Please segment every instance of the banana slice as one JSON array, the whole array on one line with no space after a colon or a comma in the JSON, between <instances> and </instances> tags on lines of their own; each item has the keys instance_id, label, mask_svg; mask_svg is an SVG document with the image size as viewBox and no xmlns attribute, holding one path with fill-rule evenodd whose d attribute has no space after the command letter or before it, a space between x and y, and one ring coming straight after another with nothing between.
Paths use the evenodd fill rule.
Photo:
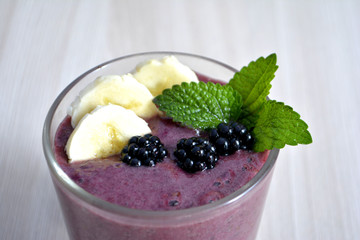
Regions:
<instances>
[{"instance_id":1,"label":"banana slice","mask_svg":"<svg viewBox=\"0 0 360 240\"><path fill-rule=\"evenodd\" d=\"M189 67L182 64L178 60L175 56L167 56L160 60L151 60L137 66L134 76L139 82L143 84L149 89L153 96L161 94L164 89L169 88L176 84L180 84L183 82L198 82L198 79L196 75Z\"/></svg>"},{"instance_id":2,"label":"banana slice","mask_svg":"<svg viewBox=\"0 0 360 240\"><path fill-rule=\"evenodd\" d=\"M115 104L134 111L139 117L145 118L149 118L156 115L159 112L156 107L152 102L153 96L147 88L136 80L130 73L122 76L112 75L99 77L80 92L79 96L75 100L71 105L68 113L72 118L72 126L75 127L83 116L87 113L89 113L99 105Z\"/></svg>"},{"instance_id":3,"label":"banana slice","mask_svg":"<svg viewBox=\"0 0 360 240\"><path fill-rule=\"evenodd\" d=\"M110 104L105 106L99 106L90 113L84 116L72 133L66 145L66 151L70 162L107 157L119 153L132 136L143 135L151 132L146 121L139 117L132 111L117 105Z\"/></svg>"}]
</instances>

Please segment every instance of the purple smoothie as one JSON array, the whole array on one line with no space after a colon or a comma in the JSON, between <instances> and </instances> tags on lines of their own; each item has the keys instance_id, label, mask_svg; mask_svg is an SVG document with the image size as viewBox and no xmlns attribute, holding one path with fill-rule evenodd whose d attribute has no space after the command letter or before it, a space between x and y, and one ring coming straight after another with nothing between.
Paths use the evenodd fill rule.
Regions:
<instances>
[{"instance_id":1,"label":"purple smoothie","mask_svg":"<svg viewBox=\"0 0 360 240\"><path fill-rule=\"evenodd\" d=\"M254 177L266 161L269 152L255 153L241 150L232 155L220 158L218 163L214 169L194 173L187 173L177 166L173 154L178 140L182 138L188 138L196 135L196 131L176 124L170 120L157 117L147 120L153 135L158 136L169 152L168 157L162 162L153 167L132 167L120 161L118 155L105 159L84 161L84 162L69 164L64 148L72 129L69 116L64 121L59 128L55 141L56 151L56 157L61 167L71 179L88 192L102 199L125 207L148 210L170 210L190 208L214 202L236 191Z\"/></svg>"},{"instance_id":2,"label":"purple smoothie","mask_svg":"<svg viewBox=\"0 0 360 240\"><path fill-rule=\"evenodd\" d=\"M70 239L106 239L135 240L139 239L154 240L251 240L255 239L264 204L274 168L273 168L278 151L266 151L262 153L253 153L245 151L239 151L232 155L220 158L215 168L193 174L186 173L176 165L173 153L177 142L180 138L197 136L198 132L181 126L167 119L157 117L147 120L153 135L157 135L168 150L168 157L154 167L131 167L119 161L119 156L115 156L104 159L96 159L73 164L69 164L64 148L68 138L73 130L70 123L70 117L66 117L62 122L55 125L57 129L52 147L52 151L55 156L56 162L50 159L49 164L52 178L62 209ZM203 72L224 70L225 66L211 60L178 54L189 61L190 66L195 61L194 69ZM131 66L138 61L138 54L124 59L119 59L106 64L109 70L102 68L98 71L114 72L129 61ZM93 68L90 73L80 78L90 82L98 68ZM61 106L59 112L63 112L65 106ZM146 58L156 58L160 56L156 55ZM201 80L209 81L202 76ZM57 109L54 114L58 113Z\"/></svg>"},{"instance_id":3,"label":"purple smoothie","mask_svg":"<svg viewBox=\"0 0 360 240\"><path fill-rule=\"evenodd\" d=\"M254 239L271 177L272 171L240 201L229 206L222 207L200 214L193 214L192 209L197 206L210 205L234 192L247 183L256 175L268 158L269 151L261 153L253 153L241 150L230 156L220 157L219 161L215 168L193 174L187 173L177 166L171 153L165 160L154 167L131 167L121 162L117 155L106 159L85 161L81 163L68 164L64 147L72 129L68 116L59 127L55 140L55 153L60 166L73 181L88 192L95 196L112 203L134 209L150 210L164 212L180 209L184 209L188 211L185 218L180 220L163 217L152 219L124 218L118 215L99 210L76 198L59 184L55 184L63 210L66 221L71 239L136 239L159 240L207 239L236 240ZM148 121L153 133L159 137L167 149L172 153L179 138L195 136L196 132L173 123L172 121L156 117Z\"/></svg>"},{"instance_id":4,"label":"purple smoothie","mask_svg":"<svg viewBox=\"0 0 360 240\"><path fill-rule=\"evenodd\" d=\"M158 136L169 153L165 160L154 167L132 167L120 161L119 155L103 159L92 160L69 164L64 148L68 139L73 130L70 117L67 117L59 127L55 138L56 158L62 168L71 179L88 192L102 199L112 203L130 208L149 210L170 210L190 208L214 202L234 192L239 189L255 176L266 161L269 151L258 153L240 150L229 156L222 156L214 169L193 173L187 173L176 165L176 159L173 154L177 143L181 138L188 138L200 135L197 131L180 125L169 119L157 116L147 120L152 134ZM205 82L210 80L204 76L198 75L199 79Z\"/></svg>"}]
</instances>

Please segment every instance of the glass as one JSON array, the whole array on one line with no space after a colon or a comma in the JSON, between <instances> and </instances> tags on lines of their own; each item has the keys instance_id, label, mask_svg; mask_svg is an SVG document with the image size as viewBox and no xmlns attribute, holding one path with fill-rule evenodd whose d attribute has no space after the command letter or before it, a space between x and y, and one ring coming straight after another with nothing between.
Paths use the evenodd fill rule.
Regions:
<instances>
[{"instance_id":1,"label":"glass","mask_svg":"<svg viewBox=\"0 0 360 240\"><path fill-rule=\"evenodd\" d=\"M191 54L172 52L148 52L121 57L104 63L89 70L76 79L62 91L51 107L46 118L43 131L43 149L51 175L60 203L70 239L138 239L157 240L168 239L175 240L179 239L184 240L197 239L216 240L255 239L264 204L279 150L275 149L271 151L263 167L252 180L235 192L228 196L211 204L182 210L162 211L154 211L131 209L106 202L88 193L73 182L63 171L58 164L54 156L54 138L57 128L67 114L67 109L78 94L85 86L100 75L117 74L121 75L133 71L135 66L139 63L149 59L160 58L169 55L173 55L196 72L219 80L228 81L238 70L215 60Z\"/></svg>"}]
</instances>

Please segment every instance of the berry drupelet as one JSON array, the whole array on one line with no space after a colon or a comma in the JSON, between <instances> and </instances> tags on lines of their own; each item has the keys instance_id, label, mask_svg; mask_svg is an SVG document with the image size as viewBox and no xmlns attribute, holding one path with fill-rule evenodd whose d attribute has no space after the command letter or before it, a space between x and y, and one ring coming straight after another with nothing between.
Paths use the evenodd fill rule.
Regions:
<instances>
[{"instance_id":1,"label":"berry drupelet","mask_svg":"<svg viewBox=\"0 0 360 240\"><path fill-rule=\"evenodd\" d=\"M200 137L193 137L188 139L184 138L178 141L176 150L174 151L174 155L177 159L177 163L179 167L188 172L192 173L205 170L214 168L219 158L215 148L212 143L205 139Z\"/></svg>"},{"instance_id":2,"label":"berry drupelet","mask_svg":"<svg viewBox=\"0 0 360 240\"><path fill-rule=\"evenodd\" d=\"M121 160L125 163L129 165L138 167L143 165L152 167L157 163L162 161L166 157L168 153L158 137L151 134L147 134L143 136L135 136L129 139L128 144L123 149L121 153Z\"/></svg>"},{"instance_id":3,"label":"berry drupelet","mask_svg":"<svg viewBox=\"0 0 360 240\"><path fill-rule=\"evenodd\" d=\"M252 150L254 143L254 138L245 126L237 122L232 122L227 124L225 123L220 123L217 127L210 130L209 135L210 142L214 144L216 148L219 155L227 155L232 154L238 150L242 149L243 150Z\"/></svg>"}]
</instances>

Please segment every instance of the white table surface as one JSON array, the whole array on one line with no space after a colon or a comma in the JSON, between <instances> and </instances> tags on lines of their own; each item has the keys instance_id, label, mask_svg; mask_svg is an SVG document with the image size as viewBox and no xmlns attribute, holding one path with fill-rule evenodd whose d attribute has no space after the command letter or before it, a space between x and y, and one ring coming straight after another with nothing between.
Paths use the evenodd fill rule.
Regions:
<instances>
[{"instance_id":1,"label":"white table surface","mask_svg":"<svg viewBox=\"0 0 360 240\"><path fill-rule=\"evenodd\" d=\"M277 53L279 67L269 96L294 107L308 124L314 140L313 145L289 147L281 151L276 167L257 239L331 239L360 239L360 147L358 143L360 128L360 1L332 0L305 0L301 1L271 0L238 1L232 0L164 1L95 1L27 0L22 1L0 0L0 175L0 239L25 239L29 240L56 239L68 239L58 203L43 154L41 140L42 128L45 116L52 102L64 87L89 68L116 57L139 52L161 50L189 52L217 59L240 69L250 61L273 52Z\"/></svg>"}]
</instances>

